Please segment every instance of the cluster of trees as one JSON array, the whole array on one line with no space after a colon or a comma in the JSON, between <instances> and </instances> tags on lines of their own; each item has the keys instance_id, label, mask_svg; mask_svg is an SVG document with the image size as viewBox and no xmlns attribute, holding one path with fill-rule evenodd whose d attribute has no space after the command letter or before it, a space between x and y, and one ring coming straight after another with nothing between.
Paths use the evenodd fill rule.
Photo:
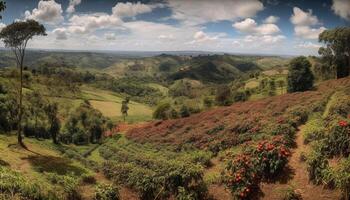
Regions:
<instances>
[{"instance_id":1,"label":"cluster of trees","mask_svg":"<svg viewBox=\"0 0 350 200\"><path fill-rule=\"evenodd\" d=\"M59 135L59 141L69 144L69 143L73 143L77 145L82 145L92 143L96 143L100 142L103 137L103 133L108 127L109 122L107 118L102 115L102 113L92 107L88 101L84 101L74 112L70 114L70 116L66 122L61 133Z\"/></svg>"},{"instance_id":2,"label":"cluster of trees","mask_svg":"<svg viewBox=\"0 0 350 200\"><path fill-rule=\"evenodd\" d=\"M185 105L182 105L178 110L173 107L170 103L166 102L167 103L162 103L158 105L153 114L153 118L156 119L161 119L163 120L181 118L188 117L192 114L200 112L200 110L195 108L189 107Z\"/></svg>"},{"instance_id":3,"label":"cluster of trees","mask_svg":"<svg viewBox=\"0 0 350 200\"><path fill-rule=\"evenodd\" d=\"M59 115L59 108L57 103L49 101L45 98L36 90L23 93L23 87L27 79L24 62L27 44L35 36L46 36L46 31L44 26L33 20L26 20L12 23L1 30L0 34L0 38L4 43L6 47L10 48L15 55L17 66L19 70L19 74L14 74L14 77L19 76L19 81L18 88L15 86L0 84L0 130L5 131L17 130L18 143L24 147L23 136L49 139L50 138L56 143L62 142L80 144L94 143L100 141L104 131L107 127L108 121L101 113L93 108L87 101L82 104L71 114L61 129L61 121ZM90 82L95 80L95 76L87 72L86 73L76 72L63 68L51 68L44 66L40 68L31 70L33 74L41 73L49 76L53 76L73 82ZM0 10L2 5L0 1Z\"/></svg>"}]
</instances>

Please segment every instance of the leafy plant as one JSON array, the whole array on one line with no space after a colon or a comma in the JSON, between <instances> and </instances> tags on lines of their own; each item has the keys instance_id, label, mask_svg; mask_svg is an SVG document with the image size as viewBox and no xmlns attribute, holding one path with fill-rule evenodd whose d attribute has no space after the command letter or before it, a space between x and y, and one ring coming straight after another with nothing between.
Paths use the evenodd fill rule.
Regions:
<instances>
[{"instance_id":1,"label":"leafy plant","mask_svg":"<svg viewBox=\"0 0 350 200\"><path fill-rule=\"evenodd\" d=\"M97 200L120 200L119 188L113 184L99 184L96 186L94 199Z\"/></svg>"}]
</instances>

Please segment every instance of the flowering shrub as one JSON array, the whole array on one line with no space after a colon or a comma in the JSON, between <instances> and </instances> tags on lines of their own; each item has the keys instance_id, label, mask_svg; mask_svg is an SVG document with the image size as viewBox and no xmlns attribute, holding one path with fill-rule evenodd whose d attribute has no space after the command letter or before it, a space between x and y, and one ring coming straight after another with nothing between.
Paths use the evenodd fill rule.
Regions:
<instances>
[{"instance_id":1,"label":"flowering shrub","mask_svg":"<svg viewBox=\"0 0 350 200\"><path fill-rule=\"evenodd\" d=\"M247 199L251 195L251 191L255 189L259 182L257 163L258 162L256 158L252 158L250 155L246 155L242 154L244 155L239 155L233 160L228 163L224 172L223 181L228 188L230 188L232 195L240 199Z\"/></svg>"},{"instance_id":2,"label":"flowering shrub","mask_svg":"<svg viewBox=\"0 0 350 200\"><path fill-rule=\"evenodd\" d=\"M340 120L340 121L331 123L330 129L328 137L326 141L326 146L328 147L328 151L327 153L331 156L333 156L342 155L346 157L349 156L350 152L350 125L349 120Z\"/></svg>"},{"instance_id":3,"label":"flowering shrub","mask_svg":"<svg viewBox=\"0 0 350 200\"><path fill-rule=\"evenodd\" d=\"M257 158L259 167L259 171L261 171L263 177L268 179L282 171L284 167L287 163L289 159L287 159L290 154L289 150L288 149L285 144L284 139L283 141L280 137L276 138L271 142L267 141L263 141L259 143L257 147L254 151L253 153L255 158Z\"/></svg>"},{"instance_id":4,"label":"flowering shrub","mask_svg":"<svg viewBox=\"0 0 350 200\"><path fill-rule=\"evenodd\" d=\"M236 156L233 160L229 161L223 173L223 181L225 184L231 191L234 196L239 199L248 199L252 195L252 191L258 187L258 183L263 179L268 179L281 172L287 163L288 161L287 159L290 154L285 141L280 137L275 137L271 142L267 141L263 141L259 143L253 150L248 150L246 153Z\"/></svg>"}]
</instances>

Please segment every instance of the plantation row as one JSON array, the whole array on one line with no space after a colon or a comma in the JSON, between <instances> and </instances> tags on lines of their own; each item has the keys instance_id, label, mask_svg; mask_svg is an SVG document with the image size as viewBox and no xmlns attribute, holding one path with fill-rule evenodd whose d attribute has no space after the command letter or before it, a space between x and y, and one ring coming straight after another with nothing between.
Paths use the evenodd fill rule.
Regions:
<instances>
[{"instance_id":1,"label":"plantation row","mask_svg":"<svg viewBox=\"0 0 350 200\"><path fill-rule=\"evenodd\" d=\"M178 199L189 197L196 199L203 199L207 198L207 189L203 179L203 166L208 166L210 163L211 154L206 152L196 151L190 153L182 152L177 153L166 150L161 150L151 149L150 146L137 144L126 140L122 136L121 138L113 139L108 142L99 149L100 154L106 161L103 165L103 171L105 175L116 183L130 188L137 192L140 198L144 200L152 199L164 199L172 196Z\"/></svg>"},{"instance_id":2,"label":"plantation row","mask_svg":"<svg viewBox=\"0 0 350 200\"><path fill-rule=\"evenodd\" d=\"M321 115L315 115L313 120L310 123L306 124L307 128L305 132L305 143L311 142L312 150L306 159L307 165L308 165L309 179L315 184L323 184L331 188L337 188L341 190L344 199L350 199L350 89L349 88L336 92L327 106L326 112ZM336 159L337 162L331 161Z\"/></svg>"},{"instance_id":3,"label":"plantation row","mask_svg":"<svg viewBox=\"0 0 350 200\"><path fill-rule=\"evenodd\" d=\"M83 199L79 191L79 186L88 184L96 184L96 181L93 176L86 174L80 177L72 175L59 175L55 173L46 173L41 174L53 185L48 187L48 186L40 182L35 182L31 181L21 173L12 170L7 167L0 166L0 199L17 199L40 200L76 200ZM95 186L94 199L97 200L109 200L111 199L116 200L120 199L119 191L117 187L111 184L98 184Z\"/></svg>"}]
</instances>

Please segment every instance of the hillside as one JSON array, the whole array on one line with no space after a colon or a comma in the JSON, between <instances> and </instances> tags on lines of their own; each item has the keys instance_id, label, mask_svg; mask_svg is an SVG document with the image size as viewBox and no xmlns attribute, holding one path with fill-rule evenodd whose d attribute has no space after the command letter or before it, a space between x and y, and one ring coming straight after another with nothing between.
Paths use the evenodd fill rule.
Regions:
<instances>
[{"instance_id":1,"label":"hillside","mask_svg":"<svg viewBox=\"0 0 350 200\"><path fill-rule=\"evenodd\" d=\"M270 131L276 128L274 122L278 122L281 119L288 119L295 115L294 117L306 117L307 113L311 112L324 104L337 87L345 87L350 85L350 79L344 79L336 81L328 81L320 84L317 90L308 92L287 94L255 101L251 101L233 104L232 106L219 108L193 115L187 118L163 121L156 121L139 128L132 130L127 133L127 137L139 142L145 143L149 142L159 144L173 145L179 148L183 145L189 144L202 149L220 149L239 144L252 139L264 137L256 133Z\"/></svg>"}]
</instances>

